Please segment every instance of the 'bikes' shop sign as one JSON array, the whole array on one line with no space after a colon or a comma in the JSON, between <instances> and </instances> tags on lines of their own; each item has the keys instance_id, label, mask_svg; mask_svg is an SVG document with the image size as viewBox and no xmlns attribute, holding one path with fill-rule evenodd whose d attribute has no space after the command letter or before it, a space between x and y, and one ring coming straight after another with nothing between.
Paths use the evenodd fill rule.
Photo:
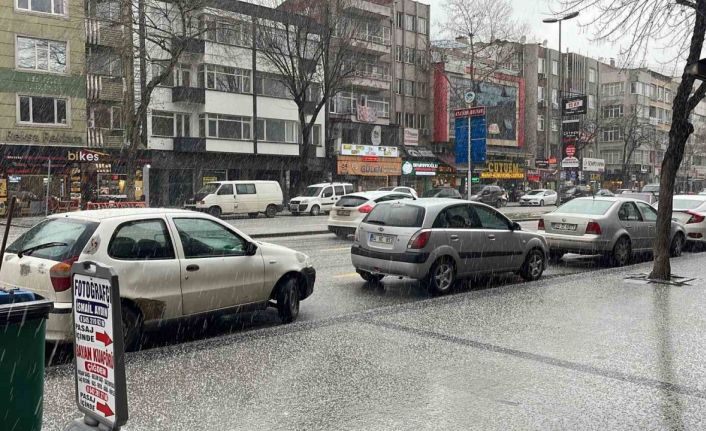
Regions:
<instances>
[{"instance_id":1,"label":"'bikes' shop sign","mask_svg":"<svg viewBox=\"0 0 706 431\"><path fill-rule=\"evenodd\" d=\"M507 161L488 161L486 164L487 171L481 172L481 179L491 179L502 180L506 179L517 180L521 180L525 178L525 169L518 163Z\"/></svg>"}]
</instances>

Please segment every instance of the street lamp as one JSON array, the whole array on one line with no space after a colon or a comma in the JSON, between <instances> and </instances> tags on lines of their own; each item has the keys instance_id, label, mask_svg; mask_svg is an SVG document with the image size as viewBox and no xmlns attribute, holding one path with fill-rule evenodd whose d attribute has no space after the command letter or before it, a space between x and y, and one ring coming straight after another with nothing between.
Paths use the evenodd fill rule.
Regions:
<instances>
[{"instance_id":1,"label":"street lamp","mask_svg":"<svg viewBox=\"0 0 706 431\"><path fill-rule=\"evenodd\" d=\"M561 44L562 30L562 21L573 19L579 15L579 11L576 11L559 17L555 17L543 19L544 23L559 23L559 38L558 42L559 58L559 74L558 78L559 82L560 115L559 122L559 146L560 150L559 160L562 160L563 136L563 125L562 114L563 94L564 85L563 78L563 56ZM561 200L559 196L557 200Z\"/></svg>"}]
</instances>

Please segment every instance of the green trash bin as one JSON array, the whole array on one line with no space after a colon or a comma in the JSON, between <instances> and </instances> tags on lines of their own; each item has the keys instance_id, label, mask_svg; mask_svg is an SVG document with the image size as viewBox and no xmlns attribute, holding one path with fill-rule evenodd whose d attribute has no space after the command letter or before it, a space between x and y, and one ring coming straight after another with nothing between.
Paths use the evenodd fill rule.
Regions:
<instances>
[{"instance_id":1,"label":"green trash bin","mask_svg":"<svg viewBox=\"0 0 706 431\"><path fill-rule=\"evenodd\" d=\"M46 318L53 307L53 302L27 291L17 290L7 291L0 289L0 421L2 430L29 431L40 431L42 424L45 347Z\"/></svg>"}]
</instances>

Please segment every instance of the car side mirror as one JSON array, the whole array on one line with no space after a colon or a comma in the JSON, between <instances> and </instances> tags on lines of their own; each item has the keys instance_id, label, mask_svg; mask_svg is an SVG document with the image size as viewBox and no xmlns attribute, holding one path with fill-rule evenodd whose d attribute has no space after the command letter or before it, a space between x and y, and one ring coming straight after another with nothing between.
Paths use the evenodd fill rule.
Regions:
<instances>
[{"instance_id":1,"label":"car side mirror","mask_svg":"<svg viewBox=\"0 0 706 431\"><path fill-rule=\"evenodd\" d=\"M511 231L521 231L522 229L520 224L516 222L512 222L510 228Z\"/></svg>"},{"instance_id":2,"label":"car side mirror","mask_svg":"<svg viewBox=\"0 0 706 431\"><path fill-rule=\"evenodd\" d=\"M256 254L258 248L256 244L251 242L247 242L245 248L245 254L248 256L252 256Z\"/></svg>"}]
</instances>

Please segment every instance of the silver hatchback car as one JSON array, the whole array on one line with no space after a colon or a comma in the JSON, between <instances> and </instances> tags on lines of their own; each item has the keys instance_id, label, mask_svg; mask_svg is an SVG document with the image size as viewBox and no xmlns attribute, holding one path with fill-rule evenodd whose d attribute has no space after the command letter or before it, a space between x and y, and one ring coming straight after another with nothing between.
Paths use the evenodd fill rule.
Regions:
<instances>
[{"instance_id":1,"label":"silver hatchback car","mask_svg":"<svg viewBox=\"0 0 706 431\"><path fill-rule=\"evenodd\" d=\"M487 205L475 202L439 198L411 201L395 201L378 204L363 221L357 229L351 252L353 265L365 281L378 281L386 275L403 276L426 282L431 293L442 294L450 291L457 278L484 273L517 272L526 280L536 280L542 276L549 250L546 242L541 235L522 231L519 225L507 219L504 215Z\"/></svg>"}]
</instances>

